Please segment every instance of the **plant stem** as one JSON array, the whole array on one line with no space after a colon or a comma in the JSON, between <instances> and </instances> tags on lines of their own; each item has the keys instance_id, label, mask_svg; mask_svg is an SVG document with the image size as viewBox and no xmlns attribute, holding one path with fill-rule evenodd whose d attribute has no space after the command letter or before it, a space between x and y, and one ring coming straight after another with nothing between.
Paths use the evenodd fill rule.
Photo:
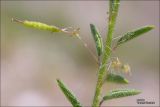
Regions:
<instances>
[{"instance_id":1,"label":"plant stem","mask_svg":"<svg viewBox=\"0 0 160 107\"><path fill-rule=\"evenodd\" d=\"M99 104L99 107L101 107L101 106L104 101L103 98Z\"/></svg>"},{"instance_id":2,"label":"plant stem","mask_svg":"<svg viewBox=\"0 0 160 107\"><path fill-rule=\"evenodd\" d=\"M102 90L103 80L105 76L105 73L107 73L106 71L106 67L105 65L107 62L110 56L112 51L110 50L111 48L112 38L115 26L116 20L117 15L119 6L119 0L110 0L109 7L109 22L107 36L106 40L105 49L103 53L102 65L101 66L99 69L98 78L96 86L95 94L94 97L92 107L98 107L100 103L100 95Z\"/></svg>"},{"instance_id":3,"label":"plant stem","mask_svg":"<svg viewBox=\"0 0 160 107\"><path fill-rule=\"evenodd\" d=\"M99 57L97 60L97 57L95 55L90 49L87 44L80 36L76 36L82 43L83 45L89 52L95 60L96 61L96 65L99 65Z\"/></svg>"}]
</instances>

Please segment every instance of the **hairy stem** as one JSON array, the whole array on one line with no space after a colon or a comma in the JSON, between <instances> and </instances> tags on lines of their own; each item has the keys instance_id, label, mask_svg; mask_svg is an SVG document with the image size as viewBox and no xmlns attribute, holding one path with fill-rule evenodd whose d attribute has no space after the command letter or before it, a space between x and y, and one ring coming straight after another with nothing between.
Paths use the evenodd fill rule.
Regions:
<instances>
[{"instance_id":1,"label":"hairy stem","mask_svg":"<svg viewBox=\"0 0 160 107\"><path fill-rule=\"evenodd\" d=\"M116 20L117 15L119 6L119 0L110 0L109 9L109 20L108 29L107 36L106 40L105 49L103 53L102 65L101 66L99 70L98 79L97 81L95 93L93 101L92 107L98 107L100 103L100 95L102 90L103 80L105 76L106 71L106 67L105 65L107 62L110 56L112 51L110 50L111 48L112 39L115 26Z\"/></svg>"}]
</instances>

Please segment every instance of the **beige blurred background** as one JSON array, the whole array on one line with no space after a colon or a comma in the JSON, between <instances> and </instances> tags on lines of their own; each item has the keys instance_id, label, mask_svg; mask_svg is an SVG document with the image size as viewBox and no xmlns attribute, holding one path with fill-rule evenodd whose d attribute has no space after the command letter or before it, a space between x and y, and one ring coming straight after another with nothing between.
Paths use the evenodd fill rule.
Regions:
<instances>
[{"instance_id":1,"label":"beige blurred background","mask_svg":"<svg viewBox=\"0 0 160 107\"><path fill-rule=\"evenodd\" d=\"M4 106L71 106L57 86L56 79L59 78L64 81L67 86L75 93L84 106L90 106L91 104L94 93L96 80L96 74L97 68L94 60L87 49L86 50L78 39L61 33L54 33L32 29L11 21L12 18L17 18L23 20L31 20L38 21L61 27L67 27L71 26L75 28L80 27L80 35L85 41L93 52L96 54L94 42L90 32L89 24L94 23L99 29L105 40L105 38L107 21L108 1L2 1L1 4L1 105ZM132 76L125 75L128 80L129 78L130 84L128 85L120 85L108 83L105 84L103 90L103 94L114 88L125 88L125 87L138 89L142 90L142 94L136 96L123 98L109 101L103 104L107 106L159 106L159 1L143 1L122 1L120 7L119 15L117 20L115 36L119 36L128 31L144 25L152 24L157 27L152 31L123 45L116 50L116 55L120 58L122 62L130 64L132 71ZM143 98L147 101L154 101L156 105L138 105L135 100Z\"/></svg>"}]
</instances>

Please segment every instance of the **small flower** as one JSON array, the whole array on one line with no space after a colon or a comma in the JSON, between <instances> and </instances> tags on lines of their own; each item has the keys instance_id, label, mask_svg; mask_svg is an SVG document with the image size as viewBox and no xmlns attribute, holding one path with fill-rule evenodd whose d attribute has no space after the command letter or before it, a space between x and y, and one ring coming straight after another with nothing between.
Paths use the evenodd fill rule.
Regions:
<instances>
[{"instance_id":1,"label":"small flower","mask_svg":"<svg viewBox=\"0 0 160 107\"><path fill-rule=\"evenodd\" d=\"M125 65L121 65L123 66L121 67L123 72L131 74L129 73L131 73L131 69L129 65L127 64L123 64Z\"/></svg>"},{"instance_id":2,"label":"small flower","mask_svg":"<svg viewBox=\"0 0 160 107\"><path fill-rule=\"evenodd\" d=\"M120 69L122 65L122 64L119 60L117 56L116 60L113 61L111 65L112 67L112 68L116 69Z\"/></svg>"}]
</instances>

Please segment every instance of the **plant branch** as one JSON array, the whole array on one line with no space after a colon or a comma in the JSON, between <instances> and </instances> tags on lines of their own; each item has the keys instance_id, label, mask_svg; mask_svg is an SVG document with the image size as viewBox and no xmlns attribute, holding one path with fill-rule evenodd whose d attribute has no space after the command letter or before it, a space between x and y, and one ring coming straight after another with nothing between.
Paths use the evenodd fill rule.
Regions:
<instances>
[{"instance_id":1,"label":"plant branch","mask_svg":"<svg viewBox=\"0 0 160 107\"><path fill-rule=\"evenodd\" d=\"M106 66L104 66L107 62L110 56L112 51L110 50L112 41L112 38L115 26L116 20L117 15L119 6L119 0L110 0L109 3L110 1L109 6L109 21L108 30L106 42L105 49L103 53L102 65L101 66L103 67L100 67L98 76L98 80L97 81L95 93L93 101L92 107L98 107L100 103L100 95L102 90L103 80L105 76L106 70Z\"/></svg>"}]
</instances>

